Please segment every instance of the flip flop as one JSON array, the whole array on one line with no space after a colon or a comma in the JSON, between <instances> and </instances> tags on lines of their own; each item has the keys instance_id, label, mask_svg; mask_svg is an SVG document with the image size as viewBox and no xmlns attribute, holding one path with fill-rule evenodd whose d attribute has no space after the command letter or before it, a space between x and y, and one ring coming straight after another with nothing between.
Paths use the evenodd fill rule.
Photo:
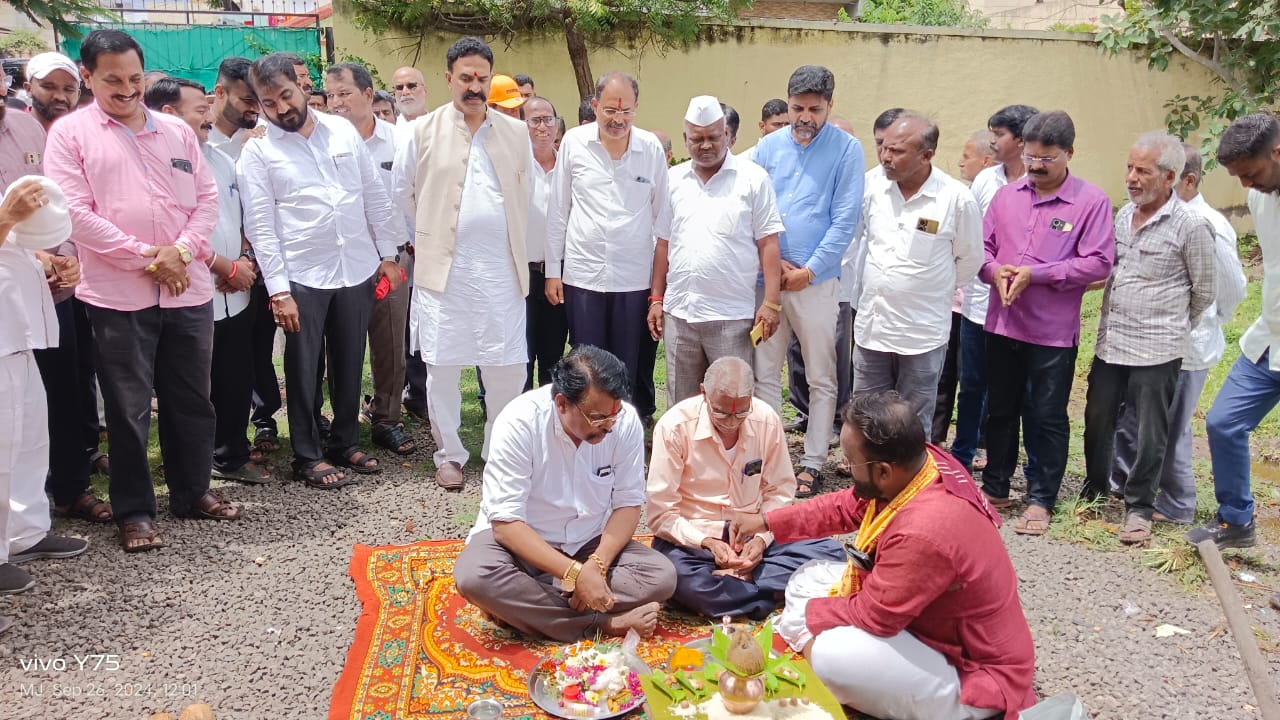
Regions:
<instances>
[{"instance_id":1,"label":"flip flop","mask_svg":"<svg viewBox=\"0 0 1280 720\"><path fill-rule=\"evenodd\" d=\"M293 471L294 479L305 483L307 487L323 490L333 490L359 482L353 475L345 474L337 467L332 466L322 469L317 469L318 461L303 467L295 467ZM344 475L341 479L328 482L324 480L335 475Z\"/></svg>"},{"instance_id":2,"label":"flip flop","mask_svg":"<svg viewBox=\"0 0 1280 720\"><path fill-rule=\"evenodd\" d=\"M1015 533L1024 535L1035 536L1041 536L1045 534L1049 527L1051 520L1046 511L1038 506L1031 506L1024 513L1015 524L1013 529ZM1033 514L1033 509L1037 509L1046 514L1042 517L1037 513Z\"/></svg>"},{"instance_id":3,"label":"flip flop","mask_svg":"<svg viewBox=\"0 0 1280 720\"><path fill-rule=\"evenodd\" d=\"M795 495L796 499L804 499L812 497L820 493L822 488L822 477L819 471L811 468L802 468L796 474L797 489Z\"/></svg>"}]
</instances>

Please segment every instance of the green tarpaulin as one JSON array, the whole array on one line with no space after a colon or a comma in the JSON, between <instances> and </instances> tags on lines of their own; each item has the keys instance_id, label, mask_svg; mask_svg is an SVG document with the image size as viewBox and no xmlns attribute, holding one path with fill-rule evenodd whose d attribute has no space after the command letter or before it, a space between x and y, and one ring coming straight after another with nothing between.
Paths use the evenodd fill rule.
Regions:
<instances>
[{"instance_id":1,"label":"green tarpaulin","mask_svg":"<svg viewBox=\"0 0 1280 720\"><path fill-rule=\"evenodd\" d=\"M315 28L298 29L284 28L200 25L184 26L149 24L103 24L99 25L78 26L83 35L102 26L122 30L135 38L143 49L146 70L158 70L201 83L212 92L216 77L218 64L226 57L239 56L255 59L265 52L292 52L305 56L320 52L319 36ZM73 59L79 60L81 39L62 38L61 51Z\"/></svg>"}]
</instances>

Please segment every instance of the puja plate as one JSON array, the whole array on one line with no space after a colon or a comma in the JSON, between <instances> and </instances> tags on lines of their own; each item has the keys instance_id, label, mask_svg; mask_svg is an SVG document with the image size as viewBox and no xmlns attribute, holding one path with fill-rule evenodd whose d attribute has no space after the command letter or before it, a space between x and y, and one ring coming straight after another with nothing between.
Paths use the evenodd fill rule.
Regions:
<instances>
[{"instance_id":1,"label":"puja plate","mask_svg":"<svg viewBox=\"0 0 1280 720\"><path fill-rule=\"evenodd\" d=\"M643 692L615 711L611 711L606 707L595 706L584 703L573 703L560 706L561 699L548 682L555 664L551 657L541 658L530 673L528 687L529 696L540 709L553 716L570 720L605 720L622 716L641 706L645 700ZM632 654L626 653L627 666L640 677L650 674L652 670L643 660Z\"/></svg>"}]
</instances>

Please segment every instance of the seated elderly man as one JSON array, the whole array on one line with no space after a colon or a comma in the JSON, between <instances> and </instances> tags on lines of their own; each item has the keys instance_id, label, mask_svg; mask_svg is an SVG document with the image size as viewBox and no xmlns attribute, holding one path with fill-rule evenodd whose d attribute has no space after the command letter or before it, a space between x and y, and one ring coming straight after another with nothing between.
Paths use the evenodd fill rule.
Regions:
<instances>
[{"instance_id":1,"label":"seated elderly man","mask_svg":"<svg viewBox=\"0 0 1280 720\"><path fill-rule=\"evenodd\" d=\"M455 565L454 578L460 594L489 615L527 634L568 642L604 635L624 635L630 628L647 637L656 627L659 604L672 596L676 583L675 570L665 557L633 540L644 500L644 430L633 407L625 402L631 385L622 361L602 349L584 345L576 348L553 367L552 383L524 394L507 405L495 421L483 482L479 516Z\"/></svg>"},{"instance_id":2,"label":"seated elderly man","mask_svg":"<svg viewBox=\"0 0 1280 720\"><path fill-rule=\"evenodd\" d=\"M924 430L912 406L892 390L855 396L843 412L842 446L853 470L853 488L761 514L735 516L730 529L731 539L768 530L781 542L856 531L856 539L846 546L848 564L817 560L802 566L787 585L785 610L776 627L787 643L807 656L817 674L843 704L885 720L967 720L1002 716L1011 719L1033 704L1034 645L1019 601L1015 571L997 530L999 519L963 468L943 450L925 444Z\"/></svg>"},{"instance_id":3,"label":"seated elderly man","mask_svg":"<svg viewBox=\"0 0 1280 720\"><path fill-rule=\"evenodd\" d=\"M700 395L680 401L663 415L653 430L653 450L648 479L648 524L656 536L652 547L672 561L678 573L674 601L694 612L715 617L727 615L762 619L773 611L790 575L806 561L821 558L838 561L845 557L840 545L831 539L807 540L786 544L775 543L771 532L761 532L733 546L728 541L729 522L735 512L756 513L785 507L794 501L796 483L780 418L768 404L754 398L754 373L749 363L732 356L715 360L704 374Z\"/></svg>"}]
</instances>

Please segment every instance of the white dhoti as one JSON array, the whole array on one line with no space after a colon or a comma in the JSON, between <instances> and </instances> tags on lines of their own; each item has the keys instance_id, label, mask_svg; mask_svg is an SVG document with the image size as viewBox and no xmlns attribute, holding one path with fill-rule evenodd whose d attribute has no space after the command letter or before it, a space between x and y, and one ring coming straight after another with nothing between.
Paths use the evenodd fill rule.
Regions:
<instances>
[{"instance_id":1,"label":"white dhoti","mask_svg":"<svg viewBox=\"0 0 1280 720\"><path fill-rule=\"evenodd\" d=\"M815 560L802 565L793 575L786 588L786 606L775 626L779 633L794 650L801 651L812 639L813 643L808 659L816 674L841 703L884 720L977 720L998 715L999 711L965 706L960 701L960 684L957 672L941 653L929 647L905 630L891 637L878 637L852 626L831 628L814 637L805 624L805 607L811 598L829 596L830 589L843 575L846 564L824 560Z\"/></svg>"},{"instance_id":2,"label":"white dhoti","mask_svg":"<svg viewBox=\"0 0 1280 720\"><path fill-rule=\"evenodd\" d=\"M493 166L483 148L484 127L473 138L459 209L453 259L443 292L416 285L410 314L411 348L420 351L428 372L426 391L432 433L438 449L433 458L438 468L447 461L465 465L470 456L458 434L461 423L460 377L464 367L476 366L482 375L487 413L481 457L486 459L492 423L500 411L523 390L528 359L525 305L511 251L502 193Z\"/></svg>"},{"instance_id":3,"label":"white dhoti","mask_svg":"<svg viewBox=\"0 0 1280 720\"><path fill-rule=\"evenodd\" d=\"M29 350L0 357L0 562L5 562L12 554L25 551L43 540L50 527L49 502L44 490L49 464L49 444L46 396L34 355Z\"/></svg>"}]
</instances>

